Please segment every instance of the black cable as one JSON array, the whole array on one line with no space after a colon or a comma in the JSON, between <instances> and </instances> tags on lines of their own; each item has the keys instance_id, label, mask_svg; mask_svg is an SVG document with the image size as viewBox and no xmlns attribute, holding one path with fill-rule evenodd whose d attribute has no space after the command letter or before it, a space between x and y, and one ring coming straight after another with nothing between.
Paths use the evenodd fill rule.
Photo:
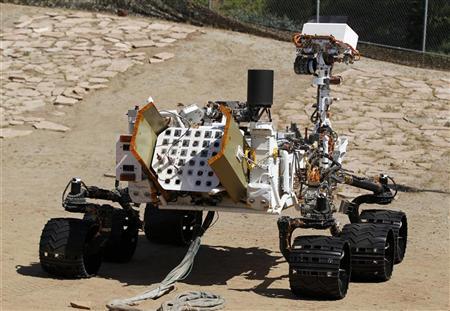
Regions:
<instances>
[{"instance_id":1,"label":"black cable","mask_svg":"<svg viewBox=\"0 0 450 311\"><path fill-rule=\"evenodd\" d=\"M393 196L392 197L393 200L396 196L398 192L398 190L397 185L392 177L388 176L386 177L391 180L393 184L395 192Z\"/></svg>"},{"instance_id":2,"label":"black cable","mask_svg":"<svg viewBox=\"0 0 450 311\"><path fill-rule=\"evenodd\" d=\"M216 212L217 216L217 217L214 221L209 227L210 230L215 224L216 224L219 219L219 212Z\"/></svg>"},{"instance_id":3,"label":"black cable","mask_svg":"<svg viewBox=\"0 0 450 311\"><path fill-rule=\"evenodd\" d=\"M318 109L316 108L313 113L312 113L310 117L310 121L315 124L319 118L318 111Z\"/></svg>"},{"instance_id":4,"label":"black cable","mask_svg":"<svg viewBox=\"0 0 450 311\"><path fill-rule=\"evenodd\" d=\"M68 188L72 181L71 179L66 186L62 194L62 205L64 205L65 197L66 192Z\"/></svg>"}]
</instances>

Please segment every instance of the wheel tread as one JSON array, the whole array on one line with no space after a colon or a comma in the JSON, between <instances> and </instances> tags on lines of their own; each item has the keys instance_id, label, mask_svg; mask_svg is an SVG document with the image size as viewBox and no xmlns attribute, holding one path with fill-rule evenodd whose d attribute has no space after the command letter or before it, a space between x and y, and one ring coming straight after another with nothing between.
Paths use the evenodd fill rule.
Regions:
<instances>
[{"instance_id":1,"label":"wheel tread","mask_svg":"<svg viewBox=\"0 0 450 311\"><path fill-rule=\"evenodd\" d=\"M43 229L39 245L39 257L42 268L47 272L54 275L67 278L84 278L92 276L87 272L83 256L83 250L84 240L88 232L89 228L88 224L82 220L71 218L55 218L49 220Z\"/></svg>"},{"instance_id":2,"label":"wheel tread","mask_svg":"<svg viewBox=\"0 0 450 311\"><path fill-rule=\"evenodd\" d=\"M385 253L385 246L390 233L392 236L392 241L394 240L392 230L388 225L369 223L354 223L344 226L341 235L341 237L350 243L352 257L352 275L354 279L369 281L386 281L391 277L392 269L393 268L385 267L385 257L390 255Z\"/></svg>"},{"instance_id":3,"label":"wheel tread","mask_svg":"<svg viewBox=\"0 0 450 311\"><path fill-rule=\"evenodd\" d=\"M302 236L295 239L293 245L289 258L289 277L291 290L294 294L304 296L318 297L332 299L342 299L345 295L347 290L348 282L344 290L338 287L338 274L341 257L346 244L344 240L335 237L317 236Z\"/></svg>"},{"instance_id":4,"label":"wheel tread","mask_svg":"<svg viewBox=\"0 0 450 311\"><path fill-rule=\"evenodd\" d=\"M390 225L392 228L396 242L396 246L395 265L403 261L406 252L407 244L407 235L408 231L406 214L401 211L388 210L382 209L369 209L361 212L360 218L363 223L382 224Z\"/></svg>"}]
</instances>

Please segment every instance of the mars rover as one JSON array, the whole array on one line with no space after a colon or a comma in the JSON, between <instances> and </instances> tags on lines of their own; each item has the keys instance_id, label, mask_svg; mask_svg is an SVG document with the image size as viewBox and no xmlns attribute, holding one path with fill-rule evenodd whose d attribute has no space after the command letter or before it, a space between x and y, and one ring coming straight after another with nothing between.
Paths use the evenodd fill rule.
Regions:
<instances>
[{"instance_id":1,"label":"mars rover","mask_svg":"<svg viewBox=\"0 0 450 311\"><path fill-rule=\"evenodd\" d=\"M129 134L119 135L116 146L116 184L113 191L86 185L81 179L73 178L64 191L62 205L66 211L84 214L83 219L55 218L48 221L42 232L39 251L41 265L44 270L54 275L71 278L89 277L96 274L103 260L125 262L131 259L136 247L139 229L143 229L147 238L156 242L186 245L209 228L216 211L281 215L284 210L293 207L298 211L298 218L282 216L278 219L280 249L289 264L289 281L292 292L297 295L340 300L345 296L351 279L382 281L390 279L395 263L400 263L405 255L407 236L407 218L403 212L384 209L358 210L361 204L389 204L396 197L395 183L392 178L384 174L371 178L356 176L344 168L342 163L349 140L334 131L330 119L330 110L335 99L330 95L330 85L341 84L342 78L331 73L335 62L352 63L359 58L356 49L358 37L346 24L318 24L304 24L302 33L294 36L297 53L294 65L295 74L313 75L313 83L317 88L317 101L313 104L312 129L303 131L293 122L283 131L277 131L272 123L273 83L274 73L270 70L249 70L247 102L231 101L208 102L203 108L193 105L174 110L159 110L151 100L145 107L128 110ZM344 184L370 191L350 201L342 201L338 208L334 203L337 184ZM293 231L298 228L329 229L330 235L301 235L292 240ZM351 223L343 226L332 216L338 211L347 215ZM92 203L89 199L109 201L119 204L120 209L108 204ZM137 207L146 204L144 219L140 220ZM127 187L121 187L122 182L128 182Z\"/></svg>"}]
</instances>

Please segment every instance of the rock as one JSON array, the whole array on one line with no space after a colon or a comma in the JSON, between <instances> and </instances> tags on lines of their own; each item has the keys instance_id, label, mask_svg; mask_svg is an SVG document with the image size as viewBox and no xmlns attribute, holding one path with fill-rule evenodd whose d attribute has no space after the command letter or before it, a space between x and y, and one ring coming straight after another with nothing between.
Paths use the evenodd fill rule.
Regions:
<instances>
[{"instance_id":1,"label":"rock","mask_svg":"<svg viewBox=\"0 0 450 311\"><path fill-rule=\"evenodd\" d=\"M21 15L15 22L14 20L14 24L20 24L24 22L29 22L27 21L32 22L33 20L33 18L28 17L30 16L25 15Z\"/></svg>"},{"instance_id":2,"label":"rock","mask_svg":"<svg viewBox=\"0 0 450 311\"><path fill-rule=\"evenodd\" d=\"M82 96L83 95L87 94L87 92L85 88L78 86L74 88L73 89L73 93L75 93Z\"/></svg>"},{"instance_id":3,"label":"rock","mask_svg":"<svg viewBox=\"0 0 450 311\"><path fill-rule=\"evenodd\" d=\"M77 103L78 101L77 99L71 98L62 95L58 95L56 99L54 103L54 104L59 105L67 105L71 106Z\"/></svg>"},{"instance_id":4,"label":"rock","mask_svg":"<svg viewBox=\"0 0 450 311\"><path fill-rule=\"evenodd\" d=\"M61 116L65 115L65 113L61 111L54 111L50 114L57 116Z\"/></svg>"},{"instance_id":5,"label":"rock","mask_svg":"<svg viewBox=\"0 0 450 311\"><path fill-rule=\"evenodd\" d=\"M155 42L151 40L143 40L141 41L135 41L131 43L133 48L137 48L150 47L155 46Z\"/></svg>"},{"instance_id":6,"label":"rock","mask_svg":"<svg viewBox=\"0 0 450 311\"><path fill-rule=\"evenodd\" d=\"M103 37L103 40L113 43L116 43L121 41L115 38L109 37Z\"/></svg>"},{"instance_id":7,"label":"rock","mask_svg":"<svg viewBox=\"0 0 450 311\"><path fill-rule=\"evenodd\" d=\"M131 52L133 53L128 53L124 55L127 57L135 57L146 56L146 53L144 52Z\"/></svg>"},{"instance_id":8,"label":"rock","mask_svg":"<svg viewBox=\"0 0 450 311\"><path fill-rule=\"evenodd\" d=\"M50 32L46 32L42 33L42 36L46 37L57 38L61 38L65 36L64 32L48 31Z\"/></svg>"},{"instance_id":9,"label":"rock","mask_svg":"<svg viewBox=\"0 0 450 311\"><path fill-rule=\"evenodd\" d=\"M65 89L66 88L58 87L53 89L51 94L53 95L51 96L57 96L63 93Z\"/></svg>"},{"instance_id":10,"label":"rock","mask_svg":"<svg viewBox=\"0 0 450 311\"><path fill-rule=\"evenodd\" d=\"M115 178L116 178L116 174L112 172L106 172L105 174L104 172L104 177Z\"/></svg>"},{"instance_id":11,"label":"rock","mask_svg":"<svg viewBox=\"0 0 450 311\"><path fill-rule=\"evenodd\" d=\"M17 125L23 125L24 123L24 121L16 120L11 120L7 123L10 123L8 124L13 126Z\"/></svg>"},{"instance_id":12,"label":"rock","mask_svg":"<svg viewBox=\"0 0 450 311\"><path fill-rule=\"evenodd\" d=\"M26 80L26 82L34 83L38 83L42 81L44 79L41 77L27 77Z\"/></svg>"},{"instance_id":13,"label":"rock","mask_svg":"<svg viewBox=\"0 0 450 311\"><path fill-rule=\"evenodd\" d=\"M156 54L152 57L159 59L163 60L163 61L173 58L175 55L172 53L167 52L164 52Z\"/></svg>"},{"instance_id":14,"label":"rock","mask_svg":"<svg viewBox=\"0 0 450 311\"><path fill-rule=\"evenodd\" d=\"M433 131L437 130L440 131L450 131L450 128L444 125L445 126L436 126L425 124L427 125L423 125L419 128L422 130L428 130Z\"/></svg>"},{"instance_id":15,"label":"rock","mask_svg":"<svg viewBox=\"0 0 450 311\"><path fill-rule=\"evenodd\" d=\"M196 32L196 29L190 27L186 27L174 26L176 27L172 27L170 30L175 32L182 33L191 33Z\"/></svg>"},{"instance_id":16,"label":"rock","mask_svg":"<svg viewBox=\"0 0 450 311\"><path fill-rule=\"evenodd\" d=\"M78 84L78 86L87 90L91 89L90 88L90 86L89 82L82 82Z\"/></svg>"},{"instance_id":17,"label":"rock","mask_svg":"<svg viewBox=\"0 0 450 311\"><path fill-rule=\"evenodd\" d=\"M4 50L6 49L14 43L13 41L0 41L0 49Z\"/></svg>"},{"instance_id":18,"label":"rock","mask_svg":"<svg viewBox=\"0 0 450 311\"><path fill-rule=\"evenodd\" d=\"M76 93L75 93L73 88L67 88L62 94L63 96L76 99L79 100L83 99L82 98L82 96Z\"/></svg>"},{"instance_id":19,"label":"rock","mask_svg":"<svg viewBox=\"0 0 450 311\"><path fill-rule=\"evenodd\" d=\"M65 132L71 129L67 127L59 124L48 121L39 121L41 122L34 123L33 126L34 128L42 130L47 130L61 132Z\"/></svg>"},{"instance_id":20,"label":"rock","mask_svg":"<svg viewBox=\"0 0 450 311\"><path fill-rule=\"evenodd\" d=\"M147 28L151 30L167 30L171 28L172 26L168 24L155 23L151 23L153 24L150 24Z\"/></svg>"},{"instance_id":21,"label":"rock","mask_svg":"<svg viewBox=\"0 0 450 311\"><path fill-rule=\"evenodd\" d=\"M87 27L74 27L69 30L73 33L79 34L83 34L90 33L92 29Z\"/></svg>"},{"instance_id":22,"label":"rock","mask_svg":"<svg viewBox=\"0 0 450 311\"><path fill-rule=\"evenodd\" d=\"M49 27L43 27L41 28L33 28L33 31L37 33L40 33L47 32L51 31L51 28Z\"/></svg>"},{"instance_id":23,"label":"rock","mask_svg":"<svg viewBox=\"0 0 450 311\"><path fill-rule=\"evenodd\" d=\"M91 303L87 301L71 301L70 304L70 306L74 308L87 310L91 310Z\"/></svg>"},{"instance_id":24,"label":"rock","mask_svg":"<svg viewBox=\"0 0 450 311\"><path fill-rule=\"evenodd\" d=\"M128 53L124 56L129 57L130 57L134 60L145 60L146 58L146 54L144 53Z\"/></svg>"},{"instance_id":25,"label":"rock","mask_svg":"<svg viewBox=\"0 0 450 311\"><path fill-rule=\"evenodd\" d=\"M139 31L138 33L134 33L130 34L127 33L124 37L124 39L126 42L130 42L139 41L148 40L149 38L146 33ZM151 36L150 39L152 39Z\"/></svg>"},{"instance_id":26,"label":"rock","mask_svg":"<svg viewBox=\"0 0 450 311\"><path fill-rule=\"evenodd\" d=\"M177 32L169 34L169 37L175 39L184 39L188 36L187 35L186 33L175 33Z\"/></svg>"},{"instance_id":27,"label":"rock","mask_svg":"<svg viewBox=\"0 0 450 311\"><path fill-rule=\"evenodd\" d=\"M49 12L45 12L45 15L47 15L51 17L56 17L60 14L58 12L50 11Z\"/></svg>"},{"instance_id":28,"label":"rock","mask_svg":"<svg viewBox=\"0 0 450 311\"><path fill-rule=\"evenodd\" d=\"M101 60L97 60L91 63L90 66L92 67L109 66L111 64L111 60L109 59L99 59Z\"/></svg>"},{"instance_id":29,"label":"rock","mask_svg":"<svg viewBox=\"0 0 450 311\"><path fill-rule=\"evenodd\" d=\"M92 85L88 88L92 89L96 89L107 88L108 86L104 84L96 84Z\"/></svg>"},{"instance_id":30,"label":"rock","mask_svg":"<svg viewBox=\"0 0 450 311\"><path fill-rule=\"evenodd\" d=\"M53 88L55 87L55 83L51 82L43 82L39 83L36 87L36 91L37 89L38 91L42 89Z\"/></svg>"},{"instance_id":31,"label":"rock","mask_svg":"<svg viewBox=\"0 0 450 311\"><path fill-rule=\"evenodd\" d=\"M66 74L65 77L66 80L71 82L78 81L80 78L80 76L72 74Z\"/></svg>"},{"instance_id":32,"label":"rock","mask_svg":"<svg viewBox=\"0 0 450 311\"><path fill-rule=\"evenodd\" d=\"M410 89L420 89L425 88L425 89L429 88L427 84L423 81L415 80L411 80L413 81L399 81L399 84L405 88ZM402 80L407 80L403 78Z\"/></svg>"},{"instance_id":33,"label":"rock","mask_svg":"<svg viewBox=\"0 0 450 311\"><path fill-rule=\"evenodd\" d=\"M29 25L34 20L30 19L26 21L23 21L23 22L16 25L14 26L17 28L23 28Z\"/></svg>"},{"instance_id":34,"label":"rock","mask_svg":"<svg viewBox=\"0 0 450 311\"><path fill-rule=\"evenodd\" d=\"M111 78L117 75L117 72L115 71L111 71L105 70L105 71L95 74L94 73L94 77L103 78Z\"/></svg>"},{"instance_id":35,"label":"rock","mask_svg":"<svg viewBox=\"0 0 450 311\"><path fill-rule=\"evenodd\" d=\"M124 72L130 68L133 64L131 60L125 59L119 59L117 60L113 60L112 64L106 69L109 71L111 71Z\"/></svg>"},{"instance_id":36,"label":"rock","mask_svg":"<svg viewBox=\"0 0 450 311\"><path fill-rule=\"evenodd\" d=\"M155 58L153 57L149 59L149 61L151 64L156 63L160 63L164 61L161 59Z\"/></svg>"},{"instance_id":37,"label":"rock","mask_svg":"<svg viewBox=\"0 0 450 311\"><path fill-rule=\"evenodd\" d=\"M172 38L165 38L158 40L163 43L173 43L177 41L176 39Z\"/></svg>"},{"instance_id":38,"label":"rock","mask_svg":"<svg viewBox=\"0 0 450 311\"><path fill-rule=\"evenodd\" d=\"M27 97L35 97L40 95L40 93L38 91L30 89L17 89L15 92L16 95L14 96Z\"/></svg>"},{"instance_id":39,"label":"rock","mask_svg":"<svg viewBox=\"0 0 450 311\"><path fill-rule=\"evenodd\" d=\"M18 116L13 118L15 119L13 120L17 120L24 121L26 123L33 123L42 121L45 119L38 117L28 117Z\"/></svg>"},{"instance_id":40,"label":"rock","mask_svg":"<svg viewBox=\"0 0 450 311\"><path fill-rule=\"evenodd\" d=\"M114 43L114 47L118 49L116 50L119 50L127 52L131 49L131 46L128 45L120 42L115 44Z\"/></svg>"},{"instance_id":41,"label":"rock","mask_svg":"<svg viewBox=\"0 0 450 311\"><path fill-rule=\"evenodd\" d=\"M450 101L450 94L448 93L443 92L439 90L440 91L436 91L435 96L436 97L439 99L443 100Z\"/></svg>"},{"instance_id":42,"label":"rock","mask_svg":"<svg viewBox=\"0 0 450 311\"><path fill-rule=\"evenodd\" d=\"M45 102L41 99L36 99L38 100L32 100L23 102L23 104L22 104L26 112L27 111L32 111L45 106Z\"/></svg>"},{"instance_id":43,"label":"rock","mask_svg":"<svg viewBox=\"0 0 450 311\"><path fill-rule=\"evenodd\" d=\"M20 88L24 86L22 83L12 82L8 83L2 85L3 88L12 90Z\"/></svg>"},{"instance_id":44,"label":"rock","mask_svg":"<svg viewBox=\"0 0 450 311\"><path fill-rule=\"evenodd\" d=\"M2 97L0 118L4 121L5 126L10 126L9 122L12 117L18 117L25 112L45 107L46 102L58 105L73 105L83 98L89 89L107 88L110 79L136 65L144 64L148 54L131 49L134 48L164 47L198 30L194 27L185 25L161 22L151 23L147 20L132 19L122 19L115 16L80 12L56 12L50 11L38 16L19 16L15 20L13 27L3 27L0 36L0 50L2 57L0 64L2 71L0 94ZM171 53L165 52L154 56L148 60L152 63L162 62L175 56ZM18 125L28 121L13 119L11 124ZM433 88L437 87L446 88L445 82L439 80L441 84L436 84ZM35 120L35 124L44 120Z\"/></svg>"},{"instance_id":45,"label":"rock","mask_svg":"<svg viewBox=\"0 0 450 311\"><path fill-rule=\"evenodd\" d=\"M0 131L0 138L11 138L15 137L24 136L31 134L33 132L30 130L18 130L7 128L1 128Z\"/></svg>"},{"instance_id":46,"label":"rock","mask_svg":"<svg viewBox=\"0 0 450 311\"><path fill-rule=\"evenodd\" d=\"M108 79L100 78L92 78L87 81L90 83L106 83L110 81Z\"/></svg>"}]
</instances>

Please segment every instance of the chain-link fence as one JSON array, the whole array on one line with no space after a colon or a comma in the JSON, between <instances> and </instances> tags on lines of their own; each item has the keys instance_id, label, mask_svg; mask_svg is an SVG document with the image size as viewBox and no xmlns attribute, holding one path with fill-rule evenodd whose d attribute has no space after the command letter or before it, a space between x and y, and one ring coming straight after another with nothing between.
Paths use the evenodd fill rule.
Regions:
<instances>
[{"instance_id":1,"label":"chain-link fence","mask_svg":"<svg viewBox=\"0 0 450 311\"><path fill-rule=\"evenodd\" d=\"M224 15L235 18L241 21L281 30L300 31L303 23L310 21L329 22L345 22L358 33L360 42L394 48L444 55L450 55L450 0L444 0L297 0L196 0L199 2Z\"/></svg>"}]
</instances>

